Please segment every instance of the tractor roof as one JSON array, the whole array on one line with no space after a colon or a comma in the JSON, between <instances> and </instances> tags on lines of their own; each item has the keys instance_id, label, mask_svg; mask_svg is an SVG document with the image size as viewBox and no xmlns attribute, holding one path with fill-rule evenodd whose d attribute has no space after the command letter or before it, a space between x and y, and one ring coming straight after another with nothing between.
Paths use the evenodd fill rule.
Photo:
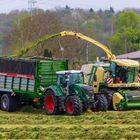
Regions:
<instances>
[{"instance_id":1,"label":"tractor roof","mask_svg":"<svg viewBox=\"0 0 140 140\"><path fill-rule=\"evenodd\" d=\"M81 73L83 71L77 70L70 70L66 71L57 71L56 74L70 74L73 73L71 74L77 73Z\"/></svg>"},{"instance_id":2,"label":"tractor roof","mask_svg":"<svg viewBox=\"0 0 140 140\"><path fill-rule=\"evenodd\" d=\"M119 66L128 67L139 67L140 65L138 61L127 59L116 59L114 60L111 61L114 62Z\"/></svg>"}]
</instances>

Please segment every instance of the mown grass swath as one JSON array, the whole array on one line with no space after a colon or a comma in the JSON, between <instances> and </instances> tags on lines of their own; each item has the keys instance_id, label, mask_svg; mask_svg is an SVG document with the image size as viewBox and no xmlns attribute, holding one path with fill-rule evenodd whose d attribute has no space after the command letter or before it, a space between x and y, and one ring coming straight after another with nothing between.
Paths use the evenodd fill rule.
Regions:
<instances>
[{"instance_id":1,"label":"mown grass swath","mask_svg":"<svg viewBox=\"0 0 140 140\"><path fill-rule=\"evenodd\" d=\"M4 112L0 111L0 139L9 138L16 139L20 138L21 139L137 139L135 138L140 139L140 133L139 135L140 125L140 120L139 115L140 111L115 112L110 111L108 112L98 112L94 113L89 111L80 116L50 116L45 114L44 111L40 110L35 110L30 107L25 107L19 112L9 114L9 113Z\"/></svg>"}]
</instances>

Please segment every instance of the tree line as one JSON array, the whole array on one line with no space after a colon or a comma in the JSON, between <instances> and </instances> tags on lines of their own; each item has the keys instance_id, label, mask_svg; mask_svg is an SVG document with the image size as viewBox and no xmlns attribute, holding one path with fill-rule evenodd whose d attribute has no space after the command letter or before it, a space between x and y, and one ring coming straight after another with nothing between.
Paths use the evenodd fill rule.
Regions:
<instances>
[{"instance_id":1,"label":"tree line","mask_svg":"<svg viewBox=\"0 0 140 140\"><path fill-rule=\"evenodd\" d=\"M109 10L101 10L95 11L92 7L88 10L78 9L73 9L68 6L64 8L57 8L54 10L49 10L45 11L41 9L34 10L31 15L29 11L16 11L18 10L13 11L8 14L0 14L0 41L1 53L5 55L10 55L15 53L22 48L24 48L29 45L41 38L47 35L49 35L65 30L70 30L80 32L97 40L108 46L115 55L121 54L134 51L140 50L140 14L139 10L131 9L126 9L119 12L115 12L111 6ZM95 47L91 44L76 38L72 37L64 37L62 38L57 38L45 43L30 51L27 55L30 56L36 55L37 56L43 56L61 58L67 58L74 62L78 61L79 62L83 62L87 61L87 51L88 53L88 61L94 61L97 56L104 56L104 52L99 49Z\"/></svg>"}]
</instances>

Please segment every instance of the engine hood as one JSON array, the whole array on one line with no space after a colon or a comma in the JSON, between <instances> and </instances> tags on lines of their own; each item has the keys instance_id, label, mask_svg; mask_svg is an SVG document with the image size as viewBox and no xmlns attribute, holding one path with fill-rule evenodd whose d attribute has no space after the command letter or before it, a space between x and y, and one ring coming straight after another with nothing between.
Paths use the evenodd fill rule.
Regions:
<instances>
[{"instance_id":1,"label":"engine hood","mask_svg":"<svg viewBox=\"0 0 140 140\"><path fill-rule=\"evenodd\" d=\"M76 86L78 86L86 90L87 91L93 91L93 87L88 85L82 84L76 84Z\"/></svg>"}]
</instances>

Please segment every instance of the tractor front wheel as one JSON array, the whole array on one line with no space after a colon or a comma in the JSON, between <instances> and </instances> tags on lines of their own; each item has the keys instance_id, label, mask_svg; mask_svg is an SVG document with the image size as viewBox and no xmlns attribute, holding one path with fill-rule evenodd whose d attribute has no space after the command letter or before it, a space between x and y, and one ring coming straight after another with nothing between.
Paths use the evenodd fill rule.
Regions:
<instances>
[{"instance_id":1,"label":"tractor front wheel","mask_svg":"<svg viewBox=\"0 0 140 140\"><path fill-rule=\"evenodd\" d=\"M82 104L78 96L74 95L75 96L68 96L66 100L66 111L68 115L80 115L82 111Z\"/></svg>"},{"instance_id":2,"label":"tractor front wheel","mask_svg":"<svg viewBox=\"0 0 140 140\"><path fill-rule=\"evenodd\" d=\"M45 109L47 113L47 114L52 115L57 115L61 114L60 105L61 104L58 99L58 98L54 93L53 91L49 90L46 92L45 101Z\"/></svg>"}]
</instances>

